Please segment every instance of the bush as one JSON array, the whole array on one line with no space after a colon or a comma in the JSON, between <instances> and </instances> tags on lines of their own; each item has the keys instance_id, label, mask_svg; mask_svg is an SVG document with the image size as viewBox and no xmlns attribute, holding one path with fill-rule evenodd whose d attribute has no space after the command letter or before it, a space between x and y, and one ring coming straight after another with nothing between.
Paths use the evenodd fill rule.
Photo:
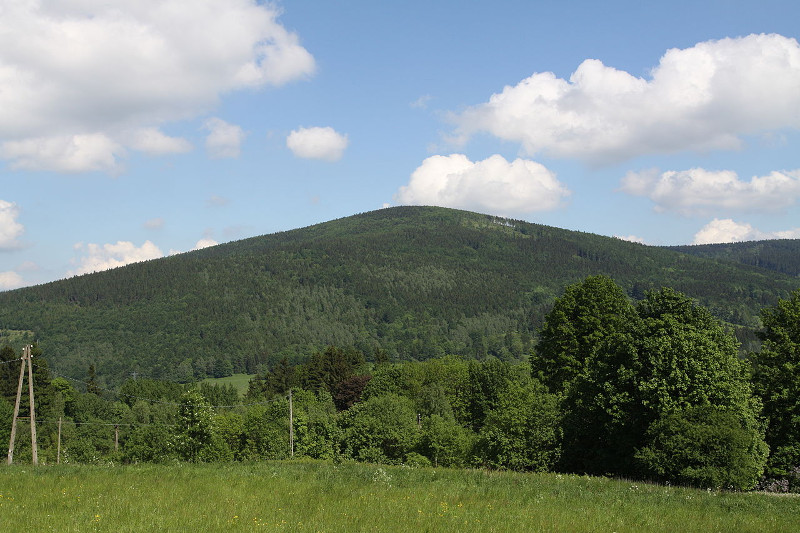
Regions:
<instances>
[{"instance_id":1,"label":"bush","mask_svg":"<svg viewBox=\"0 0 800 533\"><path fill-rule=\"evenodd\" d=\"M653 476L658 480L704 488L746 490L753 488L762 475L767 455L767 447L758 429L732 412L705 405L665 414L655 421L647 431L647 445L638 451L635 456L645 475Z\"/></svg>"}]
</instances>

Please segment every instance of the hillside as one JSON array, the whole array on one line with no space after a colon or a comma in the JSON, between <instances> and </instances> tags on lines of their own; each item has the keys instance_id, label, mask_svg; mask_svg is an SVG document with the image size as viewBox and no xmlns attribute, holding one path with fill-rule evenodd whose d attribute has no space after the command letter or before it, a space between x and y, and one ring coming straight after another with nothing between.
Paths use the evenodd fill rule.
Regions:
<instances>
[{"instance_id":1,"label":"hillside","mask_svg":"<svg viewBox=\"0 0 800 533\"><path fill-rule=\"evenodd\" d=\"M73 376L85 376L89 364L94 363L101 379L115 384L136 371L140 376L184 380L231 372L254 372L259 364L272 364L283 356L299 361L326 344L353 345L370 356L379 348L395 359L426 358L447 353L481 356L519 357L530 349L535 333L552 302L565 285L593 274L609 274L635 299L652 287L670 286L697 299L723 320L738 326L756 327L758 312L800 286L799 278L738 262L716 260L600 236L443 208L397 207L362 214L301 229L238 241L184 254L0 294L0 332L34 332L53 370Z\"/></svg>"},{"instance_id":2,"label":"hillside","mask_svg":"<svg viewBox=\"0 0 800 533\"><path fill-rule=\"evenodd\" d=\"M800 239L782 239L778 240L751 241L745 242L667 247L669 249L701 257L738 262L744 264L758 267L794 276L800 276Z\"/></svg>"}]
</instances>

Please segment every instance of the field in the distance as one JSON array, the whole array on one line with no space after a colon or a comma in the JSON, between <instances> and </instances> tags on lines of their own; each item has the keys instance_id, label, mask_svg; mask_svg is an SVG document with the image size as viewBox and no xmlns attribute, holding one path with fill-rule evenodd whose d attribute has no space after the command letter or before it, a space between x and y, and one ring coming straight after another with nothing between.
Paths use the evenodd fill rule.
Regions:
<instances>
[{"instance_id":1,"label":"field in the distance","mask_svg":"<svg viewBox=\"0 0 800 533\"><path fill-rule=\"evenodd\" d=\"M800 498L752 493L721 493L606 479L550 474L527 474L350 464L337 465L319 462L270 462L247 464L99 466L52 466L33 468L24 464L0 468L0 524L4 531L128 531L294 531L329 532L386 531L396 532L453 531L518 532L523 531L704 531L795 531L800 513Z\"/></svg>"},{"instance_id":2,"label":"field in the distance","mask_svg":"<svg viewBox=\"0 0 800 533\"><path fill-rule=\"evenodd\" d=\"M240 396L244 396L248 389L250 380L256 375L254 374L234 374L230 376L221 378L208 378L202 381L204 382L217 385L232 385L238 392Z\"/></svg>"}]
</instances>

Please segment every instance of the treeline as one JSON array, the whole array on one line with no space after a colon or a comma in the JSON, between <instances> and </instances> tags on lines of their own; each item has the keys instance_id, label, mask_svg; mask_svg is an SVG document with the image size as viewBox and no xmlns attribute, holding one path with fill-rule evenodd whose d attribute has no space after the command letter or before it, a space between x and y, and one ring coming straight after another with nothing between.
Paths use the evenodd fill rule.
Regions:
<instances>
[{"instance_id":1,"label":"treeline","mask_svg":"<svg viewBox=\"0 0 800 533\"><path fill-rule=\"evenodd\" d=\"M712 259L733 261L794 276L800 276L800 239L776 239L765 241L754 241L731 243L720 243L703 245L677 246L668 247L669 249L693 255Z\"/></svg>"},{"instance_id":2,"label":"treeline","mask_svg":"<svg viewBox=\"0 0 800 533\"><path fill-rule=\"evenodd\" d=\"M286 358L294 365L330 345L355 347L370 360L377 349L384 351L395 361L429 359L455 353L477 358L493 356L509 362L530 351L548 310L564 286L598 273L614 277L629 297L639 301L651 289L668 285L695 298L718 318L734 326L746 349L757 349L758 311L800 287L800 279L740 263L700 258L669 250L524 222L441 208L397 207L350 217L302 229L250 239L38 286L0 293L0 331L8 331L13 345L29 331L45 351L54 370L71 376L84 374L88 363L94 363L101 384L118 386L134 373L147 378L189 382L230 372L255 373Z\"/></svg>"},{"instance_id":3,"label":"treeline","mask_svg":"<svg viewBox=\"0 0 800 533\"><path fill-rule=\"evenodd\" d=\"M714 488L800 491L800 432L795 422L800 415L800 290L761 312L763 349L742 360L731 331L697 302L671 289L651 291L635 302L610 277L594 276L567 287L546 316L533 351L525 360L507 361L489 355L479 359L452 355L411 362L391 362L391 354L378 349L368 356L358 349L329 346L297 366L285 358L253 379L243 400L230 387L186 385L146 379L128 380L112 393L98 386L90 376L81 391L61 376L51 380L42 358L37 356L37 405L41 405L40 458L56 462L56 420L62 419L62 460L75 462L208 461L284 459L290 456L400 464L566 472L617 476ZM3 400L0 409L0 429L7 435L11 406L9 393L19 365L2 364ZM3 361L13 361L14 351L3 349ZM15 457L24 460L24 444Z\"/></svg>"}]
</instances>

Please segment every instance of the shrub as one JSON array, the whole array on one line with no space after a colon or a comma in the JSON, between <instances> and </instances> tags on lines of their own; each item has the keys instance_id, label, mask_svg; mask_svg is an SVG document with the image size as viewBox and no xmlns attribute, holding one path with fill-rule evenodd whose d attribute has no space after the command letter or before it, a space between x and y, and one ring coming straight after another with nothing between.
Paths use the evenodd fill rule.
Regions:
<instances>
[{"instance_id":1,"label":"shrub","mask_svg":"<svg viewBox=\"0 0 800 533\"><path fill-rule=\"evenodd\" d=\"M644 473L660 480L704 488L747 490L753 488L763 473L767 455L767 447L758 429L732 412L707 405L702 405L663 415L652 424L647 432L647 445L638 451L635 456Z\"/></svg>"}]
</instances>

